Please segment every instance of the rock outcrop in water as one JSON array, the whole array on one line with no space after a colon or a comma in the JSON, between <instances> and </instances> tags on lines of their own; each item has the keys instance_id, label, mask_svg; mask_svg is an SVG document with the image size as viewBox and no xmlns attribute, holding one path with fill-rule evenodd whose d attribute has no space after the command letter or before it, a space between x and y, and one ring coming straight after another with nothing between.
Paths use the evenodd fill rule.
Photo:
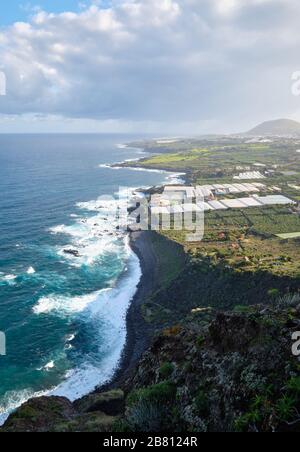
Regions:
<instances>
[{"instance_id":1,"label":"rock outcrop in water","mask_svg":"<svg viewBox=\"0 0 300 452\"><path fill-rule=\"evenodd\" d=\"M72 255L72 256L76 257L80 257L80 254L78 250L69 249L65 249L62 251L66 254Z\"/></svg>"}]
</instances>

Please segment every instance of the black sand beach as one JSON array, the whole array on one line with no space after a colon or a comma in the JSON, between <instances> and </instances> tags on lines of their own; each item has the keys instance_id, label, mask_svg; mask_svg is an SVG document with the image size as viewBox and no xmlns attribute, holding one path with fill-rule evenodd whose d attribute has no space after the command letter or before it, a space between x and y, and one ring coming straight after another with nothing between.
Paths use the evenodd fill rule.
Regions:
<instances>
[{"instance_id":1,"label":"black sand beach","mask_svg":"<svg viewBox=\"0 0 300 452\"><path fill-rule=\"evenodd\" d=\"M140 358L149 346L154 333L155 327L145 322L141 313L141 306L145 301L154 291L158 289L157 267L157 258L153 248L152 235L156 233L149 231L141 231L130 233L130 245L135 254L137 255L140 261L142 272L142 276L136 293L132 301L127 314L127 336L126 343L119 366L111 382L106 385L99 388L99 390L110 389L123 386L134 370Z\"/></svg>"}]
</instances>

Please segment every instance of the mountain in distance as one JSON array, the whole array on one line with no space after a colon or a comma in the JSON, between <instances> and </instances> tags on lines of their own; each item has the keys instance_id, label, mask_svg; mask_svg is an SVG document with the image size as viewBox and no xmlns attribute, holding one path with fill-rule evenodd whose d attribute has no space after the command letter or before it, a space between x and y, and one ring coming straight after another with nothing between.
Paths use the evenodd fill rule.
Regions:
<instances>
[{"instance_id":1,"label":"mountain in distance","mask_svg":"<svg viewBox=\"0 0 300 452\"><path fill-rule=\"evenodd\" d=\"M268 121L264 122L246 133L245 135L258 137L259 136L300 136L300 123L296 121L288 119L280 119L278 120Z\"/></svg>"}]
</instances>

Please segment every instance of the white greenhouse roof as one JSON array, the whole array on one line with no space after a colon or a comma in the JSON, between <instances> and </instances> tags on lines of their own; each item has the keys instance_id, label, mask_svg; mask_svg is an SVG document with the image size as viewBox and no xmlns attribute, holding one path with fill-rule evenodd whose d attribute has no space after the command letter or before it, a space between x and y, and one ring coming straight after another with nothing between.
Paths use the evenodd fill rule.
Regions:
<instances>
[{"instance_id":1,"label":"white greenhouse roof","mask_svg":"<svg viewBox=\"0 0 300 452\"><path fill-rule=\"evenodd\" d=\"M259 197L258 199L262 204L267 205L280 205L295 204L295 202L288 198L282 195L269 195L271 196Z\"/></svg>"},{"instance_id":2,"label":"white greenhouse roof","mask_svg":"<svg viewBox=\"0 0 300 452\"><path fill-rule=\"evenodd\" d=\"M215 210L225 210L229 208L223 204L221 203L223 202L217 201L210 201L206 204L208 204Z\"/></svg>"}]
</instances>

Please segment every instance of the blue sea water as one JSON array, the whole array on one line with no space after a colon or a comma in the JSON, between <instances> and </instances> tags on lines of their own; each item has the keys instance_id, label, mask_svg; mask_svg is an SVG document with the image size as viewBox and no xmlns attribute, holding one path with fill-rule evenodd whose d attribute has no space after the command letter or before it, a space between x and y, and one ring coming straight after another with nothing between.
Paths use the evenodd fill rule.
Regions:
<instances>
[{"instance_id":1,"label":"blue sea water","mask_svg":"<svg viewBox=\"0 0 300 452\"><path fill-rule=\"evenodd\" d=\"M107 220L108 211L114 207L114 201L97 199L104 195L115 196L120 187L139 187L162 183L167 174L107 168L106 164L142 157L139 150L118 145L138 137L91 135L1 135L0 140L0 330L7 334L7 355L0 358L0 416L4 419L8 412L32 396L46 393L64 395L74 400L111 378L124 346L126 335L125 317L130 301L134 294L141 275L138 259L130 250L126 233L116 229L116 223ZM64 253L65 249L79 250L79 257Z\"/></svg>"}]
</instances>

